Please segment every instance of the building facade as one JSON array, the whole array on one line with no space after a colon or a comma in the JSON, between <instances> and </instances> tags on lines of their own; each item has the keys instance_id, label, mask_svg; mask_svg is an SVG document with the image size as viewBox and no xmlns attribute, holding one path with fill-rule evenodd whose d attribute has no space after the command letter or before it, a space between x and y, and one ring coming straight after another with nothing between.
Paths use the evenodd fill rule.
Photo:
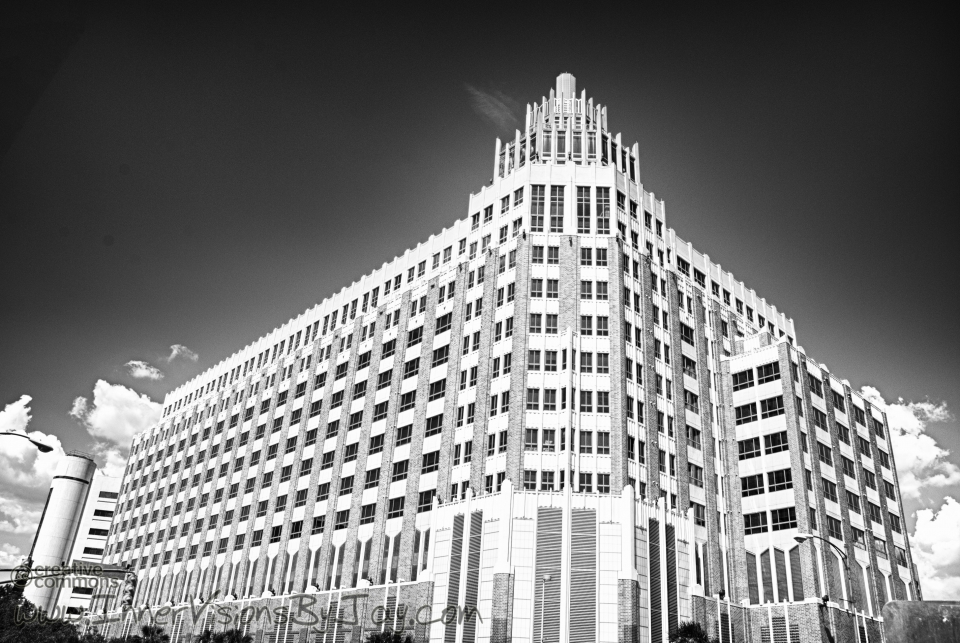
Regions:
<instances>
[{"instance_id":1,"label":"building facade","mask_svg":"<svg viewBox=\"0 0 960 643\"><path fill-rule=\"evenodd\" d=\"M626 146L607 129L607 113L563 73L550 95L527 109L524 131L496 145L491 183L470 196L467 216L168 394L161 422L134 440L105 562L133 566L139 579L133 606L185 605L215 599L225 615L268 605L295 613L305 595L325 614L318 624L245 622L242 626L272 640L357 640L364 631L396 625L430 641L665 641L671 628L692 617L741 641L795 627L872 630L885 599L918 597L884 416L798 349L793 321L666 226L664 203L641 185L637 145ZM173 633L180 637L217 621L174 609ZM339 623L348 601L358 615L353 626ZM755 456L740 443L768 442ZM751 368L754 387L737 385ZM130 614L108 627L130 627ZM763 408L749 418L742 406ZM114 611L119 598L98 606Z\"/></svg>"},{"instance_id":2,"label":"building facade","mask_svg":"<svg viewBox=\"0 0 960 643\"><path fill-rule=\"evenodd\" d=\"M104 475L97 467L91 456L75 451L66 454L59 464L52 482L30 554L34 571L39 575L44 568L70 567L83 571L61 577L29 582L24 589L24 597L49 614L78 615L87 610L94 595L101 591L109 591L107 587L102 587L107 581L97 573L83 573L101 564L121 485L121 479Z\"/></svg>"}]
</instances>

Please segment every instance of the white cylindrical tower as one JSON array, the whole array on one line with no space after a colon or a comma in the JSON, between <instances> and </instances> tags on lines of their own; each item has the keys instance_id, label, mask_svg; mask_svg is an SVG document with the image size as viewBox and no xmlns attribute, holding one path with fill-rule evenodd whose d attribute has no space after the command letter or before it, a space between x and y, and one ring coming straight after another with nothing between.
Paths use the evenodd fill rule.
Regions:
<instances>
[{"instance_id":1,"label":"white cylindrical tower","mask_svg":"<svg viewBox=\"0 0 960 643\"><path fill-rule=\"evenodd\" d=\"M92 457L72 451L61 461L53 478L47 500L31 551L34 569L71 563L70 559L85 503L97 467ZM24 597L48 613L57 602L63 581L62 577L30 581L24 589Z\"/></svg>"}]
</instances>

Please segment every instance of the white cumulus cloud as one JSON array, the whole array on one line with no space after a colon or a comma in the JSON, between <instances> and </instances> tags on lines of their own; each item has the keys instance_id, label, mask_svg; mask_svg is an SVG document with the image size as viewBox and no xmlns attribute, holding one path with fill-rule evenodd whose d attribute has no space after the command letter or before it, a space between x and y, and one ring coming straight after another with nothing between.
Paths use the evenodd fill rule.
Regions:
<instances>
[{"instance_id":1,"label":"white cumulus cloud","mask_svg":"<svg viewBox=\"0 0 960 643\"><path fill-rule=\"evenodd\" d=\"M52 452L40 453L37 448L25 439L9 436L0 436L0 568L13 566L20 561L22 546L29 545L36 530L53 476L60 461L65 454L57 436L27 430L31 417L30 396L24 395L18 401L8 404L0 414L0 430L23 433L52 447Z\"/></svg>"},{"instance_id":2,"label":"white cumulus cloud","mask_svg":"<svg viewBox=\"0 0 960 643\"><path fill-rule=\"evenodd\" d=\"M196 362L198 359L198 354L182 344L175 344L171 346L171 354L165 359L168 363L173 361L178 358L182 358L191 361Z\"/></svg>"},{"instance_id":3,"label":"white cumulus cloud","mask_svg":"<svg viewBox=\"0 0 960 643\"><path fill-rule=\"evenodd\" d=\"M26 434L32 439L40 441L50 446L53 450L47 453L40 453L38 449L26 439L10 436L0 436L0 503L5 499L12 499L33 501L45 499L48 488L56 467L64 453L58 437L37 431L26 431L31 416L29 404L32 398L24 394L18 401L7 405L0 415L0 431L13 431Z\"/></svg>"},{"instance_id":4,"label":"white cumulus cloud","mask_svg":"<svg viewBox=\"0 0 960 643\"><path fill-rule=\"evenodd\" d=\"M917 521L915 533L912 538L913 553L919 572L921 586L925 600L960 600L960 503L948 495L939 510L921 509L917 511Z\"/></svg>"},{"instance_id":5,"label":"white cumulus cloud","mask_svg":"<svg viewBox=\"0 0 960 643\"><path fill-rule=\"evenodd\" d=\"M82 422L92 436L112 443L124 450L128 448L134 435L155 424L161 417L162 405L141 394L123 385L111 384L103 380L98 380L94 387L92 403L84 397L77 398L74 402L70 414Z\"/></svg>"},{"instance_id":6,"label":"white cumulus cloud","mask_svg":"<svg viewBox=\"0 0 960 643\"><path fill-rule=\"evenodd\" d=\"M8 569L17 565L21 562L23 555L19 547L8 543L0 544L0 568L4 568Z\"/></svg>"},{"instance_id":7,"label":"white cumulus cloud","mask_svg":"<svg viewBox=\"0 0 960 643\"><path fill-rule=\"evenodd\" d=\"M920 402L906 402L901 398L895 403L886 403L876 388L864 385L860 393L870 402L886 412L890 430L901 493L905 498L920 499L924 488L942 488L960 485L960 467L948 459L950 452L938 445L935 439L926 433L928 424L948 421L953 418L945 402L935 403L928 400Z\"/></svg>"},{"instance_id":8,"label":"white cumulus cloud","mask_svg":"<svg viewBox=\"0 0 960 643\"><path fill-rule=\"evenodd\" d=\"M157 368L144 361L138 360L130 360L126 365L128 372L132 377L140 379L159 380L164 377L164 373Z\"/></svg>"}]
</instances>

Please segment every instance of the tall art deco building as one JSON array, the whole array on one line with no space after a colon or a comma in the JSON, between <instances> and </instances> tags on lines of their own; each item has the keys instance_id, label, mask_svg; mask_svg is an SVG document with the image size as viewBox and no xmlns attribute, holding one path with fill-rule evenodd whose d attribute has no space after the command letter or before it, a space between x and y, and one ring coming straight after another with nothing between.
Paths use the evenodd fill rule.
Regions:
<instances>
[{"instance_id":1,"label":"tall art deco building","mask_svg":"<svg viewBox=\"0 0 960 643\"><path fill-rule=\"evenodd\" d=\"M527 109L524 131L496 144L492 181L470 197L465 217L239 351L166 396L162 420L133 444L104 562L132 566L138 578L133 606L174 606L169 629L176 641L207 628L224 629L227 613L260 641L357 641L374 629L406 629L423 641L664 641L679 623L695 619L724 641L881 640L880 608L887 600L919 598L884 414L799 348L793 320L666 227L665 205L641 184L637 145L627 146L607 129L607 110L576 91L574 76L562 74L548 97ZM305 593L317 618L269 618L267 614L302 612ZM127 612L105 626L114 634L130 630L134 616ZM97 613L119 609L117 596L94 605ZM220 610L193 613L198 596Z\"/></svg>"}]
</instances>

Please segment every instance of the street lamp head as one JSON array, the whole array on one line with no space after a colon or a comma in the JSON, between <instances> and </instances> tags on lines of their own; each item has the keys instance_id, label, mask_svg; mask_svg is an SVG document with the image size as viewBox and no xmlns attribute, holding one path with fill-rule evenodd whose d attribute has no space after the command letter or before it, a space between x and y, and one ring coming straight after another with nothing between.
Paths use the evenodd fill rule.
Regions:
<instances>
[{"instance_id":1,"label":"street lamp head","mask_svg":"<svg viewBox=\"0 0 960 643\"><path fill-rule=\"evenodd\" d=\"M53 451L53 447L39 441L31 440L31 441L37 448L41 453L47 453Z\"/></svg>"},{"instance_id":2,"label":"street lamp head","mask_svg":"<svg viewBox=\"0 0 960 643\"><path fill-rule=\"evenodd\" d=\"M802 533L798 533L793 537L796 542L801 543L812 537L812 534Z\"/></svg>"},{"instance_id":3,"label":"street lamp head","mask_svg":"<svg viewBox=\"0 0 960 643\"><path fill-rule=\"evenodd\" d=\"M543 577L543 581L547 582L548 581L552 580L552 576L549 574L545 574Z\"/></svg>"},{"instance_id":4,"label":"street lamp head","mask_svg":"<svg viewBox=\"0 0 960 643\"><path fill-rule=\"evenodd\" d=\"M21 437L28 440L32 444L42 453L52 452L53 447L34 439L30 438L27 434L16 431L2 431L0 435L8 435Z\"/></svg>"}]
</instances>

